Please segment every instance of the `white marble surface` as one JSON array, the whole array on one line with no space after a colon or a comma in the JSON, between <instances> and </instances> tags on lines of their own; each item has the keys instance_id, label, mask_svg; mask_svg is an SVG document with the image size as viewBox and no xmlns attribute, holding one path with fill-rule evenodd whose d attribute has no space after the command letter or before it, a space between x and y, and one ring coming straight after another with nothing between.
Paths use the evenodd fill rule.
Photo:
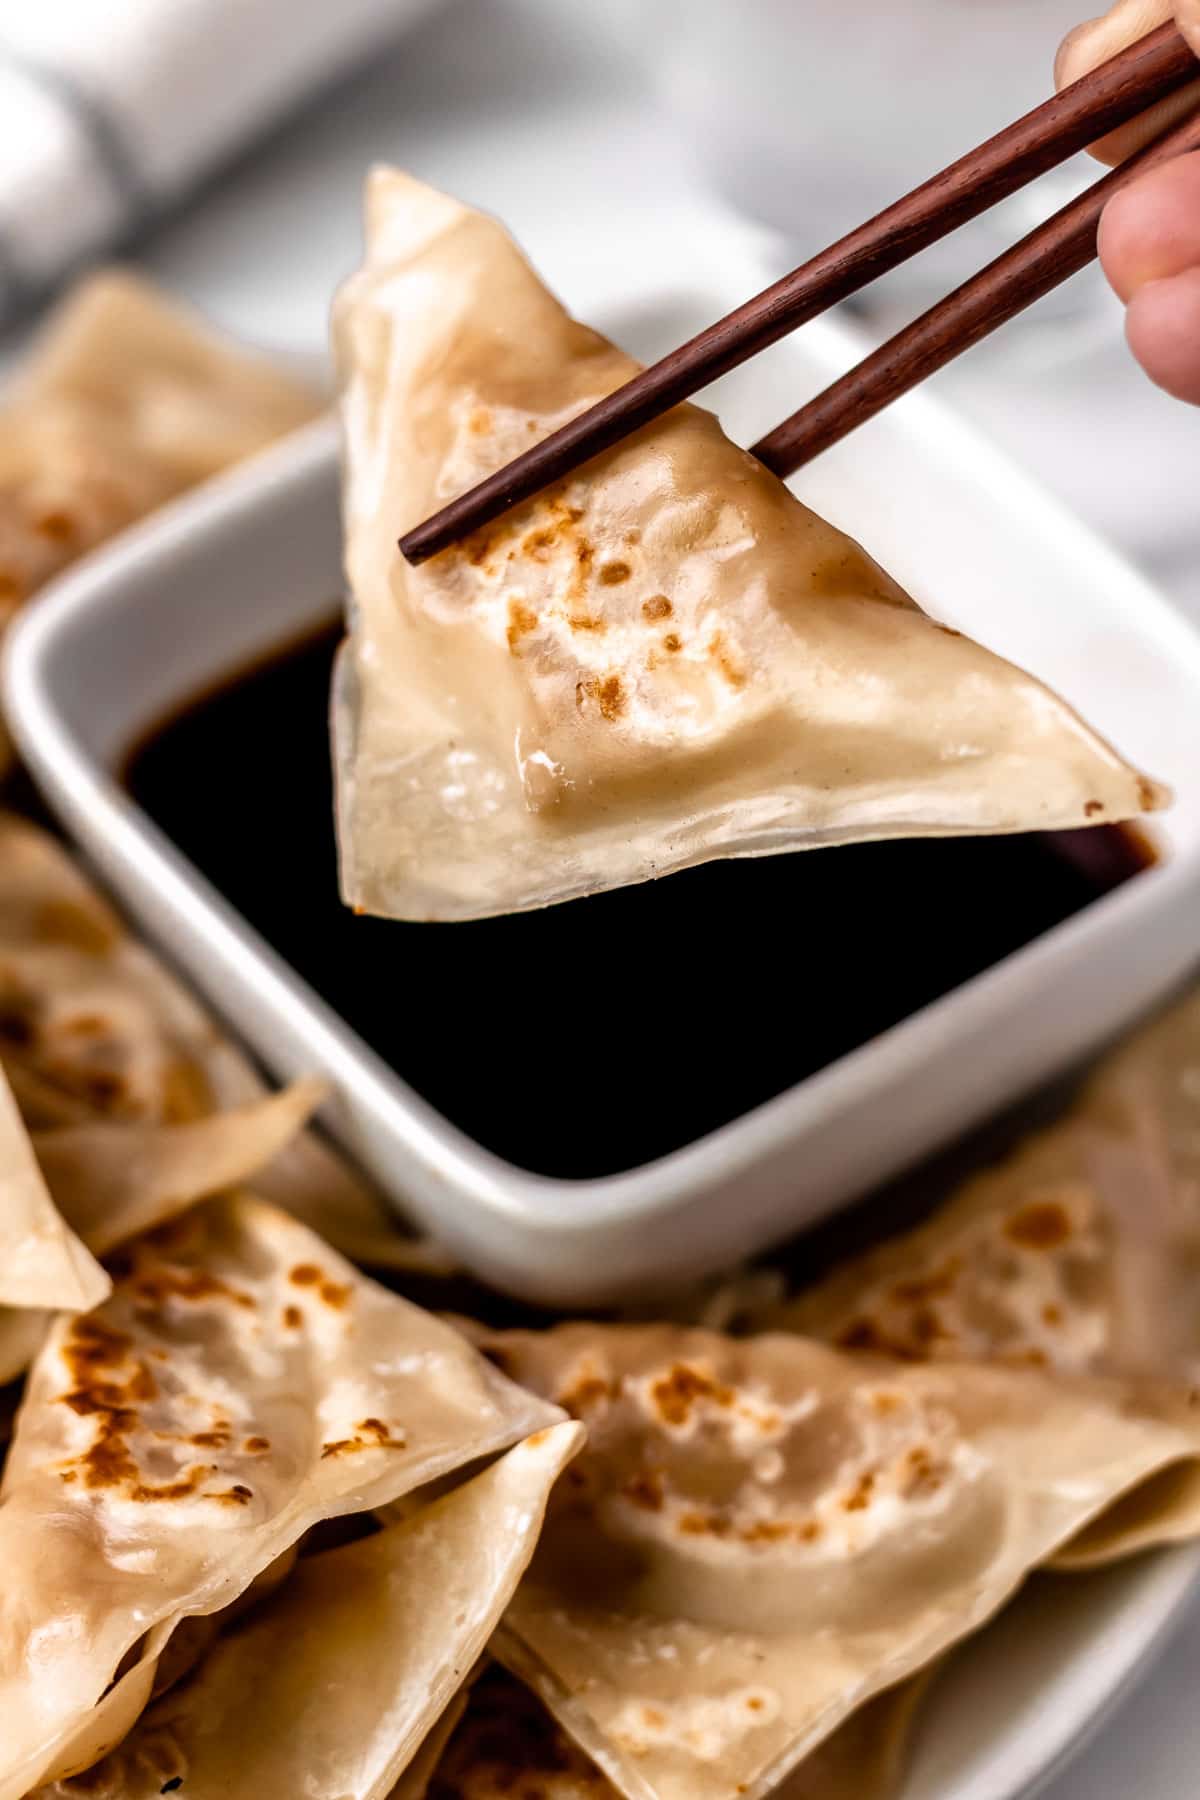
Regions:
<instances>
[{"instance_id":1,"label":"white marble surface","mask_svg":"<svg viewBox=\"0 0 1200 1800\"><path fill-rule=\"evenodd\" d=\"M587 7L560 0L453 0L362 76L325 99L214 187L145 251L146 264L229 326L265 343L314 352L322 343L331 286L356 260L358 194L363 168L373 159L391 160L504 215L563 292L595 290L597 274L636 293L638 239L670 240L681 260L719 255L724 234L745 230L707 197L636 64L630 62L605 29L604 0ZM941 378L943 390L1161 577L1200 619L1200 417L1155 395L1123 355L1117 309L1099 296L1082 321L1057 327L1052 320ZM1086 1751L1045 1792L1053 1800L1193 1800L1200 1787L1200 1710L1192 1693L1200 1663L1200 1598L1179 1635ZM628 273L611 266L629 247Z\"/></svg>"}]
</instances>

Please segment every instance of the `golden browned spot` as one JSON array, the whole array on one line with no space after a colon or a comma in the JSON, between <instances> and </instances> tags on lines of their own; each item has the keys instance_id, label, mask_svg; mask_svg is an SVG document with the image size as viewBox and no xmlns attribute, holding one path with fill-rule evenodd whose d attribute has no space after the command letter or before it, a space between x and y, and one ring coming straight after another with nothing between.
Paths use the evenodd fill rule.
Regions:
<instances>
[{"instance_id":1,"label":"golden browned spot","mask_svg":"<svg viewBox=\"0 0 1200 1800\"><path fill-rule=\"evenodd\" d=\"M758 1520L743 1529L739 1535L742 1541L748 1543L770 1543L782 1541L792 1535L793 1527L788 1523L781 1520Z\"/></svg>"},{"instance_id":2,"label":"golden browned spot","mask_svg":"<svg viewBox=\"0 0 1200 1800\"><path fill-rule=\"evenodd\" d=\"M521 543L521 552L533 561L544 564L549 561L555 547L558 535L558 528L553 526L548 528L541 528L527 534Z\"/></svg>"},{"instance_id":3,"label":"golden browned spot","mask_svg":"<svg viewBox=\"0 0 1200 1800\"><path fill-rule=\"evenodd\" d=\"M514 654L522 638L537 628L538 620L536 613L515 599L509 601L508 615L507 640L510 649Z\"/></svg>"},{"instance_id":4,"label":"golden browned spot","mask_svg":"<svg viewBox=\"0 0 1200 1800\"><path fill-rule=\"evenodd\" d=\"M622 1489L622 1494L635 1505L645 1510L659 1512L663 1509L665 1494L663 1477L660 1471L652 1469L638 1472L626 1482Z\"/></svg>"},{"instance_id":5,"label":"golden browned spot","mask_svg":"<svg viewBox=\"0 0 1200 1800\"><path fill-rule=\"evenodd\" d=\"M768 1520L763 1519L743 1528L738 1534L741 1541L748 1544L781 1542L787 1540L814 1542L820 1535L821 1527L816 1521Z\"/></svg>"},{"instance_id":6,"label":"golden browned spot","mask_svg":"<svg viewBox=\"0 0 1200 1800\"><path fill-rule=\"evenodd\" d=\"M133 1500L142 1503L180 1500L188 1497L196 1491L203 1479L216 1470L211 1466L196 1465L184 1476L170 1483L152 1484L139 1482L134 1485L129 1496Z\"/></svg>"},{"instance_id":7,"label":"golden browned spot","mask_svg":"<svg viewBox=\"0 0 1200 1800\"><path fill-rule=\"evenodd\" d=\"M1072 1236L1072 1225L1069 1215L1059 1202L1047 1201L1029 1203L1008 1219L1004 1227L1006 1236L1021 1247L1047 1252L1060 1247Z\"/></svg>"},{"instance_id":8,"label":"golden browned spot","mask_svg":"<svg viewBox=\"0 0 1200 1800\"><path fill-rule=\"evenodd\" d=\"M227 1504L245 1506L253 1497L253 1493L250 1488L242 1484L237 1484L226 1490L213 1492L205 1497L218 1500Z\"/></svg>"},{"instance_id":9,"label":"golden browned spot","mask_svg":"<svg viewBox=\"0 0 1200 1800\"><path fill-rule=\"evenodd\" d=\"M1084 809L1085 817L1091 818L1099 815L1103 813L1105 809L1103 803L1097 800L1090 800L1085 803Z\"/></svg>"},{"instance_id":10,"label":"golden browned spot","mask_svg":"<svg viewBox=\"0 0 1200 1800\"><path fill-rule=\"evenodd\" d=\"M139 1472L138 1467L129 1450L122 1430L131 1429L136 1420L130 1414L102 1416L97 1439L79 1459L85 1487L91 1490L121 1486L128 1482L136 1482Z\"/></svg>"},{"instance_id":11,"label":"golden browned spot","mask_svg":"<svg viewBox=\"0 0 1200 1800\"><path fill-rule=\"evenodd\" d=\"M82 1013L61 1022L60 1029L65 1035L83 1038L102 1036L108 1031L107 1021L96 1013Z\"/></svg>"},{"instance_id":12,"label":"golden browned spot","mask_svg":"<svg viewBox=\"0 0 1200 1800\"><path fill-rule=\"evenodd\" d=\"M104 954L113 948L117 938L116 930L98 909L90 910L72 902L58 900L43 902L37 909L34 922L34 933L39 942L68 946L92 954Z\"/></svg>"},{"instance_id":13,"label":"golden browned spot","mask_svg":"<svg viewBox=\"0 0 1200 1800\"><path fill-rule=\"evenodd\" d=\"M842 1502L843 1508L847 1513L864 1510L868 1507L877 1479L875 1473L867 1470L858 1477L854 1487Z\"/></svg>"},{"instance_id":14,"label":"golden browned spot","mask_svg":"<svg viewBox=\"0 0 1200 1800\"><path fill-rule=\"evenodd\" d=\"M270 1441L264 1436L255 1435L245 1439L243 1443L243 1452L250 1454L259 1454L267 1452L270 1448Z\"/></svg>"},{"instance_id":15,"label":"golden browned spot","mask_svg":"<svg viewBox=\"0 0 1200 1800\"><path fill-rule=\"evenodd\" d=\"M620 678L616 673L603 677L595 677L576 685L576 704L582 706L585 695L595 700L602 717L607 721L612 722L619 718L625 706L625 694Z\"/></svg>"},{"instance_id":16,"label":"golden browned spot","mask_svg":"<svg viewBox=\"0 0 1200 1800\"><path fill-rule=\"evenodd\" d=\"M621 585L629 579L632 572L630 565L626 562L621 560L615 560L601 565L597 575L602 585L609 586Z\"/></svg>"},{"instance_id":17,"label":"golden browned spot","mask_svg":"<svg viewBox=\"0 0 1200 1800\"><path fill-rule=\"evenodd\" d=\"M887 1391L877 1391L872 1397L872 1407L881 1416L887 1416L898 1410L902 1403L901 1396Z\"/></svg>"},{"instance_id":18,"label":"golden browned spot","mask_svg":"<svg viewBox=\"0 0 1200 1800\"><path fill-rule=\"evenodd\" d=\"M196 1447L223 1448L227 1446L230 1440L230 1433L228 1428L220 1428L193 1434L188 1441Z\"/></svg>"},{"instance_id":19,"label":"golden browned spot","mask_svg":"<svg viewBox=\"0 0 1200 1800\"><path fill-rule=\"evenodd\" d=\"M371 1420L363 1423L372 1428L367 1436L359 1435L365 1427L357 1427L355 1437L329 1442L322 1446L321 1459L381 1448L394 1449L405 1449L407 1441L403 1434L396 1438L392 1437L385 1426L379 1420Z\"/></svg>"},{"instance_id":20,"label":"golden browned spot","mask_svg":"<svg viewBox=\"0 0 1200 1800\"><path fill-rule=\"evenodd\" d=\"M715 632L708 645L708 652L730 686L740 688L744 686L747 678L745 670L737 656L730 648L722 632Z\"/></svg>"},{"instance_id":21,"label":"golden browned spot","mask_svg":"<svg viewBox=\"0 0 1200 1800\"><path fill-rule=\"evenodd\" d=\"M392 1435L388 1426L382 1421L374 1417L369 1417L359 1422L355 1428L356 1432L367 1438L373 1438L377 1443L389 1445L393 1443Z\"/></svg>"},{"instance_id":22,"label":"golden browned spot","mask_svg":"<svg viewBox=\"0 0 1200 1800\"><path fill-rule=\"evenodd\" d=\"M764 1704L763 1700L756 1696L750 1696L745 1702L748 1711L755 1712L759 1712L763 1710Z\"/></svg>"},{"instance_id":23,"label":"golden browned spot","mask_svg":"<svg viewBox=\"0 0 1200 1800\"><path fill-rule=\"evenodd\" d=\"M684 1513L679 1516L677 1523L680 1533L691 1536L710 1536L718 1538L727 1537L731 1530L730 1522L720 1514L695 1510Z\"/></svg>"},{"instance_id":24,"label":"golden browned spot","mask_svg":"<svg viewBox=\"0 0 1200 1800\"><path fill-rule=\"evenodd\" d=\"M581 1416L588 1408L615 1397L618 1390L609 1380L597 1374L588 1373L582 1375L562 1392L556 1396L558 1404L574 1416Z\"/></svg>"},{"instance_id":25,"label":"golden browned spot","mask_svg":"<svg viewBox=\"0 0 1200 1800\"><path fill-rule=\"evenodd\" d=\"M71 541L75 535L76 529L75 521L64 510L52 509L42 514L33 521L33 528L40 535L56 543L63 544Z\"/></svg>"},{"instance_id":26,"label":"golden browned spot","mask_svg":"<svg viewBox=\"0 0 1200 1800\"><path fill-rule=\"evenodd\" d=\"M642 605L642 612L646 620L651 622L663 620L672 616L673 608L671 601L666 595L660 593L645 600Z\"/></svg>"},{"instance_id":27,"label":"golden browned spot","mask_svg":"<svg viewBox=\"0 0 1200 1800\"><path fill-rule=\"evenodd\" d=\"M664 647L668 652L676 653L682 649L682 642L679 636L673 632L665 635L662 641Z\"/></svg>"},{"instance_id":28,"label":"golden browned spot","mask_svg":"<svg viewBox=\"0 0 1200 1800\"><path fill-rule=\"evenodd\" d=\"M935 1457L929 1449L923 1446L917 1446L910 1450L905 1457L902 1490L906 1497L933 1493L943 1484L947 1473L946 1465Z\"/></svg>"},{"instance_id":29,"label":"golden browned spot","mask_svg":"<svg viewBox=\"0 0 1200 1800\"><path fill-rule=\"evenodd\" d=\"M0 571L0 603L16 601L24 597L24 584L18 580L10 571Z\"/></svg>"},{"instance_id":30,"label":"golden browned spot","mask_svg":"<svg viewBox=\"0 0 1200 1800\"><path fill-rule=\"evenodd\" d=\"M649 1729L662 1729L666 1723L665 1716L658 1709L648 1706L642 1706L642 1721Z\"/></svg>"},{"instance_id":31,"label":"golden browned spot","mask_svg":"<svg viewBox=\"0 0 1200 1800\"><path fill-rule=\"evenodd\" d=\"M1157 803L1157 794L1153 783L1146 778L1138 776L1138 792L1140 805L1145 810L1154 810Z\"/></svg>"},{"instance_id":32,"label":"golden browned spot","mask_svg":"<svg viewBox=\"0 0 1200 1800\"><path fill-rule=\"evenodd\" d=\"M568 617L568 624L572 630L593 633L599 633L607 630L607 621L597 616L582 614L573 614Z\"/></svg>"},{"instance_id":33,"label":"golden browned spot","mask_svg":"<svg viewBox=\"0 0 1200 1800\"><path fill-rule=\"evenodd\" d=\"M490 412L486 407L480 406L473 409L468 422L468 430L475 435L484 435L492 429L492 417Z\"/></svg>"},{"instance_id":34,"label":"golden browned spot","mask_svg":"<svg viewBox=\"0 0 1200 1800\"><path fill-rule=\"evenodd\" d=\"M1055 1303L1046 1303L1042 1309L1042 1320L1048 1327L1053 1328L1060 1326L1064 1320L1061 1308Z\"/></svg>"},{"instance_id":35,"label":"golden browned spot","mask_svg":"<svg viewBox=\"0 0 1200 1800\"><path fill-rule=\"evenodd\" d=\"M216 1299L228 1300L243 1307L253 1307L254 1301L250 1295L234 1288L207 1269L183 1269L166 1265L157 1265L138 1275L134 1283L134 1292L140 1299L161 1305L169 1299L198 1302Z\"/></svg>"},{"instance_id":36,"label":"golden browned spot","mask_svg":"<svg viewBox=\"0 0 1200 1800\"><path fill-rule=\"evenodd\" d=\"M301 1326L303 1319L302 1311L297 1306L290 1304L283 1309L282 1316L282 1322L287 1329L297 1329Z\"/></svg>"},{"instance_id":37,"label":"golden browned spot","mask_svg":"<svg viewBox=\"0 0 1200 1800\"><path fill-rule=\"evenodd\" d=\"M302 1263L293 1267L289 1274L289 1279L294 1285L303 1286L314 1286L322 1280L323 1272L318 1266L310 1263Z\"/></svg>"},{"instance_id":38,"label":"golden browned spot","mask_svg":"<svg viewBox=\"0 0 1200 1800\"><path fill-rule=\"evenodd\" d=\"M624 542L631 547L636 547L641 541L641 531L635 527L625 533Z\"/></svg>"},{"instance_id":39,"label":"golden browned spot","mask_svg":"<svg viewBox=\"0 0 1200 1800\"><path fill-rule=\"evenodd\" d=\"M472 566L479 567L484 563L491 549L494 540L492 531L486 529L482 529L466 537L461 546L461 552Z\"/></svg>"},{"instance_id":40,"label":"golden browned spot","mask_svg":"<svg viewBox=\"0 0 1200 1800\"><path fill-rule=\"evenodd\" d=\"M731 1406L734 1397L733 1390L692 1365L679 1363L651 1385L651 1396L663 1421L674 1426L686 1423L696 1401L709 1400L722 1407Z\"/></svg>"},{"instance_id":41,"label":"golden browned spot","mask_svg":"<svg viewBox=\"0 0 1200 1800\"><path fill-rule=\"evenodd\" d=\"M328 1306L334 1309L340 1309L345 1307L351 1298L352 1290L350 1284L340 1284L330 1280L326 1280L321 1283L319 1291L321 1300Z\"/></svg>"}]
</instances>

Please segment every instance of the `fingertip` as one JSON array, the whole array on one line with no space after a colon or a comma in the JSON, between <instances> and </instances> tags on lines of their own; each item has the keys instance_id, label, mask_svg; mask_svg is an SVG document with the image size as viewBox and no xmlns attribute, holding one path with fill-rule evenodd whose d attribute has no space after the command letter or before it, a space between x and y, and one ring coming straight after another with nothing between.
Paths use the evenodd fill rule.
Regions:
<instances>
[{"instance_id":1,"label":"fingertip","mask_svg":"<svg viewBox=\"0 0 1200 1800\"><path fill-rule=\"evenodd\" d=\"M1105 273L1118 296L1128 303L1142 287L1200 266L1200 155L1188 155L1149 172L1118 193L1106 207L1099 227L1098 250Z\"/></svg>"},{"instance_id":2,"label":"fingertip","mask_svg":"<svg viewBox=\"0 0 1200 1800\"><path fill-rule=\"evenodd\" d=\"M1128 306L1125 330L1131 349L1153 382L1175 398L1200 405L1200 266L1168 278L1150 282L1139 289Z\"/></svg>"},{"instance_id":3,"label":"fingertip","mask_svg":"<svg viewBox=\"0 0 1200 1800\"><path fill-rule=\"evenodd\" d=\"M1093 65L1095 58L1089 57L1087 52L1089 40L1095 35L1097 21L1093 19L1079 25L1072 29L1062 41L1056 54L1054 66L1055 90L1060 91L1082 77Z\"/></svg>"}]
</instances>

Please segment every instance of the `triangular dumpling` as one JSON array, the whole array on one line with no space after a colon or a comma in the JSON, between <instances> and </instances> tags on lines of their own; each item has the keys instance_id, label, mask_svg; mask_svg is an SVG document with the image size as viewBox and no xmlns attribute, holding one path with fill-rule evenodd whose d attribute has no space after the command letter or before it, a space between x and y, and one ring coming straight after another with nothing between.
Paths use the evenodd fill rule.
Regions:
<instances>
[{"instance_id":1,"label":"triangular dumpling","mask_svg":"<svg viewBox=\"0 0 1200 1800\"><path fill-rule=\"evenodd\" d=\"M784 1330L904 1360L994 1361L1119 1380L1135 1392L1150 1384L1193 1399L1200 1379L1200 994L1193 993L1130 1037L1103 1061L1065 1116L1017 1146L1006 1159L973 1175L924 1224L841 1265L817 1286L790 1298L749 1298L738 1317L753 1329ZM1098 1563L1152 1544L1194 1538L1200 1530L1200 1430L1194 1430L1195 1455L1120 1501L1055 1559L1061 1564Z\"/></svg>"},{"instance_id":2,"label":"triangular dumpling","mask_svg":"<svg viewBox=\"0 0 1200 1800\"><path fill-rule=\"evenodd\" d=\"M153 1704L119 1748L79 1780L39 1791L38 1800L74 1793L148 1800L177 1787L191 1800L385 1800L469 1674L535 1547L549 1490L583 1437L579 1426L562 1422L527 1438L475 1478L378 1534L301 1560L274 1595L216 1641L190 1677Z\"/></svg>"},{"instance_id":3,"label":"triangular dumpling","mask_svg":"<svg viewBox=\"0 0 1200 1800\"><path fill-rule=\"evenodd\" d=\"M1120 1495L1193 1453L1194 1433L1185 1403L1147 1392L1135 1401L1121 1385L1050 1378L1040 1371L964 1363L892 1364L779 1334L739 1340L672 1326L575 1325L485 1338L484 1349L510 1377L582 1418L589 1440L552 1498L539 1548L493 1644L493 1653L532 1687L630 1800L761 1800L868 1700L928 1666L991 1617L1035 1568Z\"/></svg>"},{"instance_id":4,"label":"triangular dumpling","mask_svg":"<svg viewBox=\"0 0 1200 1800\"><path fill-rule=\"evenodd\" d=\"M317 1522L385 1505L559 1421L560 1414L501 1378L450 1327L363 1277L303 1225L260 1200L232 1195L197 1207L121 1252L110 1300L90 1314L55 1321L32 1369L0 1490L0 1800L18 1800L39 1783L88 1767L125 1734L149 1697L156 1659L182 1620L223 1610Z\"/></svg>"},{"instance_id":5,"label":"triangular dumpling","mask_svg":"<svg viewBox=\"0 0 1200 1800\"><path fill-rule=\"evenodd\" d=\"M376 170L367 189L367 265L343 287L335 312L346 454L345 513L352 636L340 662L334 707L342 880L346 902L369 912L411 919L462 919L529 908L649 878L710 860L874 839L1070 827L1134 817L1164 798L1041 683L924 614L856 544L807 509L700 408L683 406L501 521L414 571L397 551L398 535L630 377L638 365L563 312L498 223L392 170Z\"/></svg>"}]
</instances>

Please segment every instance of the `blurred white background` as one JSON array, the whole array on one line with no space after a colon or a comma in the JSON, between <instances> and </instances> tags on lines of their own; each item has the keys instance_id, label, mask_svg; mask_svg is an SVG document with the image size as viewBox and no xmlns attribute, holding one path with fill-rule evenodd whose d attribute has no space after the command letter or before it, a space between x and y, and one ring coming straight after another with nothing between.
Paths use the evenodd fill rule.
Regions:
<instances>
[{"instance_id":1,"label":"blurred white background","mask_svg":"<svg viewBox=\"0 0 1200 1800\"><path fill-rule=\"evenodd\" d=\"M235 88L241 99L211 143L193 89L186 150L172 165L171 212L137 250L149 269L234 330L265 344L313 355L322 351L330 290L358 258L360 177L370 160L389 159L503 216L570 302L602 288L637 299L647 264L686 270L750 239L775 274L1046 94L1055 45L1076 12L1071 0L589 0L353 0L339 32L340 0L181 0L180 11L202 25L214 117ZM938 388L1167 585L1200 621L1200 417L1152 390L1124 351L1120 310L1091 272L939 379ZM1200 1757L1200 1711L1192 1701L1190 1672L1200 1657L1200 1607L1186 1634L1091 1751L1053 1785L1052 1800L1193 1800ZM46 203L48 175L21 167L20 111L2 109L6 93L52 137L46 106L0 55L0 285L8 208ZM0 41L15 32L28 47L101 42L95 23L135 0L41 0L36 31L18 0L0 0ZM889 306L928 300L928 280L961 277L997 244L984 228L888 291ZM271 54L245 24L273 9L292 39L286 80L245 80L245 60ZM154 134L159 111L173 109L166 50L127 98L138 129ZM1016 205L1007 225L1018 231L1093 170L1081 161L1042 196ZM58 145L56 204L80 204L84 180ZM174 206L188 171L205 179L198 194ZM168 14L175 0L136 0L147 16ZM297 41L312 30L321 55L306 63ZM84 75L103 84L110 76L99 53ZM16 355L24 332L10 329L1 353ZM781 416L806 396L780 395Z\"/></svg>"}]
</instances>

